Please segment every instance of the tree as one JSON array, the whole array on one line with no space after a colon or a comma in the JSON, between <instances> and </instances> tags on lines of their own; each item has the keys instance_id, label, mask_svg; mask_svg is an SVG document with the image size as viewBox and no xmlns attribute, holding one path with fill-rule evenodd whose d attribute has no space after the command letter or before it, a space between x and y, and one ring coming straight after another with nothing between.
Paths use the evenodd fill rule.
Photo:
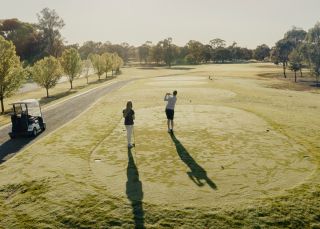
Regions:
<instances>
[{"instance_id":1,"label":"tree","mask_svg":"<svg viewBox=\"0 0 320 229\"><path fill-rule=\"evenodd\" d=\"M12 41L16 48L16 52L19 57L20 55L20 60L29 63L33 63L40 58L42 54L41 43L41 34L37 30L36 25L19 21L18 19L7 19L0 22L0 34L7 40Z\"/></svg>"},{"instance_id":2,"label":"tree","mask_svg":"<svg viewBox=\"0 0 320 229\"><path fill-rule=\"evenodd\" d=\"M151 44L153 44L149 41L146 41L144 44L138 47L138 52L140 64L143 60L145 63L145 64L149 62L149 60L148 62L150 54L151 48Z\"/></svg>"},{"instance_id":3,"label":"tree","mask_svg":"<svg viewBox=\"0 0 320 229\"><path fill-rule=\"evenodd\" d=\"M14 45L11 41L7 41L0 35L0 56L1 54L0 61L0 95L1 109L1 113L4 114L4 98L8 97L21 86L24 78L24 73L21 67L19 58L16 54Z\"/></svg>"},{"instance_id":4,"label":"tree","mask_svg":"<svg viewBox=\"0 0 320 229\"><path fill-rule=\"evenodd\" d=\"M253 50L246 48L241 48L242 54L242 58L245 60L249 60L253 58Z\"/></svg>"},{"instance_id":5,"label":"tree","mask_svg":"<svg viewBox=\"0 0 320 229\"><path fill-rule=\"evenodd\" d=\"M177 46L173 44L172 43L172 38L168 37L170 38L165 39L162 41L163 51L163 57L164 61L169 67L170 68L174 60L177 55Z\"/></svg>"},{"instance_id":6,"label":"tree","mask_svg":"<svg viewBox=\"0 0 320 229\"><path fill-rule=\"evenodd\" d=\"M87 59L90 54L96 54L100 53L100 51L102 44L101 42L87 41L88 42L84 42L84 43L79 49L79 53L81 57L82 61L83 60Z\"/></svg>"},{"instance_id":7,"label":"tree","mask_svg":"<svg viewBox=\"0 0 320 229\"><path fill-rule=\"evenodd\" d=\"M59 30L63 28L65 24L63 20L58 15L55 10L51 10L47 8L45 8L39 13L41 14L37 14L38 20L38 26L43 35L44 50L45 54L49 56L49 55L57 57L61 54L63 46L63 43L60 32Z\"/></svg>"},{"instance_id":8,"label":"tree","mask_svg":"<svg viewBox=\"0 0 320 229\"><path fill-rule=\"evenodd\" d=\"M102 55L96 54L91 54L90 56L89 54L89 59L91 60L93 68L94 68L95 72L97 74L99 81L101 77L101 75L105 72L104 69L104 59L100 56Z\"/></svg>"},{"instance_id":9,"label":"tree","mask_svg":"<svg viewBox=\"0 0 320 229\"><path fill-rule=\"evenodd\" d=\"M116 72L120 70L120 66L122 66L123 62L122 58L120 57L119 56L117 53L112 53L110 57L111 57L112 71L112 77L114 74L114 72Z\"/></svg>"},{"instance_id":10,"label":"tree","mask_svg":"<svg viewBox=\"0 0 320 229\"><path fill-rule=\"evenodd\" d=\"M210 42L210 44L213 49L221 48L226 46L225 40L219 39L221 38L215 38L217 39L210 40L209 44Z\"/></svg>"},{"instance_id":11,"label":"tree","mask_svg":"<svg viewBox=\"0 0 320 229\"><path fill-rule=\"evenodd\" d=\"M199 64L204 60L203 49L204 51L204 46L201 42L193 40L191 40L186 44L188 51L187 59L186 57L187 62L195 64Z\"/></svg>"},{"instance_id":12,"label":"tree","mask_svg":"<svg viewBox=\"0 0 320 229\"><path fill-rule=\"evenodd\" d=\"M310 68L314 76L316 77L317 85L319 85L320 69L320 22L317 22L314 27L309 30L306 36L306 40L308 43L307 48L308 46L308 50L309 58Z\"/></svg>"},{"instance_id":13,"label":"tree","mask_svg":"<svg viewBox=\"0 0 320 229\"><path fill-rule=\"evenodd\" d=\"M309 51L311 66L311 71L313 75L314 75L316 79L317 85L319 85L320 69L320 45L319 43L317 44L310 44L309 47Z\"/></svg>"},{"instance_id":14,"label":"tree","mask_svg":"<svg viewBox=\"0 0 320 229\"><path fill-rule=\"evenodd\" d=\"M272 54L271 58L274 62L275 63L282 63L283 67L283 70L284 78L286 78L286 69L289 58L288 56L293 49L294 48L294 44L292 41L285 39L280 39L276 44L271 53Z\"/></svg>"},{"instance_id":15,"label":"tree","mask_svg":"<svg viewBox=\"0 0 320 229\"><path fill-rule=\"evenodd\" d=\"M37 61L32 68L32 73L33 79L37 84L46 89L47 97L48 99L49 95L49 89L54 87L58 82L62 75L62 71L61 66L59 62L55 57L51 56L50 57L46 57L41 60Z\"/></svg>"},{"instance_id":16,"label":"tree","mask_svg":"<svg viewBox=\"0 0 320 229\"><path fill-rule=\"evenodd\" d=\"M284 39L289 40L293 43L294 43L295 48L296 47L305 40L305 39L307 32L302 29L295 27L293 27L293 28L285 33L284 38Z\"/></svg>"},{"instance_id":17,"label":"tree","mask_svg":"<svg viewBox=\"0 0 320 229\"><path fill-rule=\"evenodd\" d=\"M213 60L216 62L221 62L223 63L228 60L231 60L232 56L232 54L230 50L228 48L220 47L221 48L216 48L214 51L213 56Z\"/></svg>"},{"instance_id":18,"label":"tree","mask_svg":"<svg viewBox=\"0 0 320 229\"><path fill-rule=\"evenodd\" d=\"M156 64L160 64L162 62L163 58L163 50L162 43L160 42L158 42L157 45L153 46L151 50L151 58Z\"/></svg>"},{"instance_id":19,"label":"tree","mask_svg":"<svg viewBox=\"0 0 320 229\"><path fill-rule=\"evenodd\" d=\"M119 74L121 66L122 67L124 63L124 62L121 57L117 56L116 55L115 64L114 62L114 67L116 74Z\"/></svg>"},{"instance_id":20,"label":"tree","mask_svg":"<svg viewBox=\"0 0 320 229\"><path fill-rule=\"evenodd\" d=\"M213 50L211 46L212 45L203 45L202 49L202 53L201 54L202 58L201 58L204 62L205 60L205 63L209 62L212 58L212 54Z\"/></svg>"},{"instance_id":21,"label":"tree","mask_svg":"<svg viewBox=\"0 0 320 229\"><path fill-rule=\"evenodd\" d=\"M270 56L270 48L265 44L264 44L257 46L258 47L254 50L253 57L253 58L259 61L263 61L265 58Z\"/></svg>"},{"instance_id":22,"label":"tree","mask_svg":"<svg viewBox=\"0 0 320 229\"><path fill-rule=\"evenodd\" d=\"M297 71L301 71L302 66L302 62L303 60L301 55L297 49L294 49L289 55L289 69L292 71L294 71L295 77L295 82L297 82L297 78L296 73Z\"/></svg>"},{"instance_id":23,"label":"tree","mask_svg":"<svg viewBox=\"0 0 320 229\"><path fill-rule=\"evenodd\" d=\"M128 43L124 42L123 42L119 45L123 48L119 50L122 50L118 52L117 52L120 58L122 59L123 63L127 63L129 59L130 51L130 47Z\"/></svg>"},{"instance_id":24,"label":"tree","mask_svg":"<svg viewBox=\"0 0 320 229\"><path fill-rule=\"evenodd\" d=\"M89 83L88 80L89 76L89 72L92 67L92 64L90 59L89 58L87 59L82 61L82 68L87 81L87 85Z\"/></svg>"},{"instance_id":25,"label":"tree","mask_svg":"<svg viewBox=\"0 0 320 229\"><path fill-rule=\"evenodd\" d=\"M112 58L111 54L106 52L107 53L103 53L101 56L103 61L103 66L104 72L106 73L106 77L107 79L107 74L111 69L112 71Z\"/></svg>"},{"instance_id":26,"label":"tree","mask_svg":"<svg viewBox=\"0 0 320 229\"><path fill-rule=\"evenodd\" d=\"M77 50L73 48L68 49L64 50L60 59L60 62L64 72L68 77L68 79L70 83L70 89L73 89L73 82L76 77L79 77L82 69L81 60L80 56Z\"/></svg>"}]
</instances>

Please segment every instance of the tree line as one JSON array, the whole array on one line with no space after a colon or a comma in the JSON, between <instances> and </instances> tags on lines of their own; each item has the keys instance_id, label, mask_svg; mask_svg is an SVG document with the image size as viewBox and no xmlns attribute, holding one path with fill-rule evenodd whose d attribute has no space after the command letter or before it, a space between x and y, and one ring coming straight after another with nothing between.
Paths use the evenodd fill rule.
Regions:
<instances>
[{"instance_id":1,"label":"tree line","mask_svg":"<svg viewBox=\"0 0 320 229\"><path fill-rule=\"evenodd\" d=\"M100 80L101 75L105 73L107 78L108 71L112 71L112 76L119 73L120 69L123 64L123 59L113 50L104 50L103 54L89 53L83 60L76 45L64 45L63 40L59 31L64 25L64 21L59 17L55 11L45 8L38 15L38 24L33 24L21 22L16 19L0 20L0 94L1 114L4 114L4 99L12 95L22 84L29 77L40 86L46 89L47 98L49 95L49 89L54 87L62 76L65 75L70 83L70 89L73 89L73 81L83 72L88 81L89 71L92 67Z\"/></svg>"},{"instance_id":2,"label":"tree line","mask_svg":"<svg viewBox=\"0 0 320 229\"><path fill-rule=\"evenodd\" d=\"M320 23L318 22L307 32L302 29L294 27L292 29L285 33L283 38L276 42L275 46L270 50L270 57L272 62L276 64L281 64L283 68L283 74L284 78L287 78L286 71L288 69L294 72L295 78L295 83L297 80L297 72L300 72L300 76L302 77L302 68L308 68L311 74L315 77L317 85L319 85L320 67Z\"/></svg>"},{"instance_id":3,"label":"tree line","mask_svg":"<svg viewBox=\"0 0 320 229\"><path fill-rule=\"evenodd\" d=\"M308 68L315 77L318 85L320 74L320 23L316 23L308 32L295 27L285 33L283 38L276 42L275 46L270 48L265 44L258 45L255 49L249 49L245 47L239 47L235 41L229 46L223 39L215 38L205 44L192 39L183 46L174 45L172 38L166 38L154 44L149 40L137 47L132 46L125 42L117 44L90 41L84 42L81 46L77 44L65 44L59 31L66 25L55 11L45 8L37 15L39 23L29 23L13 19L0 20L0 94L1 110L4 114L3 99L13 94L21 85L26 77L32 78L37 83L46 89L47 97L49 96L49 89L55 86L63 74L67 76L72 90L73 80L83 73L88 80L89 71L93 68L99 81L104 73L107 78L108 72L119 73L121 66L131 61L137 61L141 63L172 66L172 65L235 62L247 61L253 59L259 61L271 61L276 64L281 64L283 68L283 74L286 79L288 69L294 72L296 82L298 71L302 77L302 68Z\"/></svg>"}]
</instances>

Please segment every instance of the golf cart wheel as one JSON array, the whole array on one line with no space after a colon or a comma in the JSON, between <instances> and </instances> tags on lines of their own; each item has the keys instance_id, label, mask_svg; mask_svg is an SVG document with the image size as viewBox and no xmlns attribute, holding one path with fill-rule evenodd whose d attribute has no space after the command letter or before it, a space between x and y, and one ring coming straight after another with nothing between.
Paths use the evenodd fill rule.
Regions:
<instances>
[{"instance_id":1,"label":"golf cart wheel","mask_svg":"<svg viewBox=\"0 0 320 229\"><path fill-rule=\"evenodd\" d=\"M38 136L37 135L37 129L35 128L33 128L32 135L34 137Z\"/></svg>"}]
</instances>

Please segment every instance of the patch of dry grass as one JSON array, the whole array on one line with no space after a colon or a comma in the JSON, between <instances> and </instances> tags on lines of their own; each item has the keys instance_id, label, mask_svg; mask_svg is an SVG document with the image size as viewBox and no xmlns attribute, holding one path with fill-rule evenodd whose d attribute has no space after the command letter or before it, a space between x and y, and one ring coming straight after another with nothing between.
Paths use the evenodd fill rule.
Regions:
<instances>
[{"instance_id":1,"label":"patch of dry grass","mask_svg":"<svg viewBox=\"0 0 320 229\"><path fill-rule=\"evenodd\" d=\"M263 64L247 64L243 65L204 65L187 71L164 69L128 69L118 79L141 78L102 98L86 112L71 122L40 140L0 166L0 227L19 228L130 228L140 225L150 228L319 228L320 197L319 160L320 144L318 132L320 103L318 94L308 92L283 90L266 87L271 81L258 76L259 72L274 71L268 67L262 69ZM132 100L136 114L136 147L131 154L127 151L121 113L127 100ZM178 89L178 102L176 110L176 140L166 133L163 96L174 89ZM209 187L206 176L218 186L216 190ZM194 182L189 175L199 179L204 185ZM208 75L213 73L214 79L208 81ZM152 76L167 76L156 78Z\"/></svg>"}]
</instances>

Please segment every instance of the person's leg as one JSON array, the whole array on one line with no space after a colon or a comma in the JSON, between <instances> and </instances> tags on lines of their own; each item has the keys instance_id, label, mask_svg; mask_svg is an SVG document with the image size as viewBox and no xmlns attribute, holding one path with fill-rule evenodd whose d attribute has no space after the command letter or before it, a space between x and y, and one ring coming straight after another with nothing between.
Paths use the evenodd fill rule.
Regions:
<instances>
[{"instance_id":1,"label":"person's leg","mask_svg":"<svg viewBox=\"0 0 320 229\"><path fill-rule=\"evenodd\" d=\"M131 146L132 130L132 127L134 126L131 125L126 125L127 135L127 140L128 146Z\"/></svg>"},{"instance_id":2,"label":"person's leg","mask_svg":"<svg viewBox=\"0 0 320 229\"><path fill-rule=\"evenodd\" d=\"M172 114L171 117L172 115L171 120L171 131L173 131L174 125L174 120L173 122L174 118L174 110L172 110Z\"/></svg>"},{"instance_id":3,"label":"person's leg","mask_svg":"<svg viewBox=\"0 0 320 229\"><path fill-rule=\"evenodd\" d=\"M168 133L170 130L170 122L169 118L170 118L169 110L167 108L165 111L167 119L167 121Z\"/></svg>"}]
</instances>

